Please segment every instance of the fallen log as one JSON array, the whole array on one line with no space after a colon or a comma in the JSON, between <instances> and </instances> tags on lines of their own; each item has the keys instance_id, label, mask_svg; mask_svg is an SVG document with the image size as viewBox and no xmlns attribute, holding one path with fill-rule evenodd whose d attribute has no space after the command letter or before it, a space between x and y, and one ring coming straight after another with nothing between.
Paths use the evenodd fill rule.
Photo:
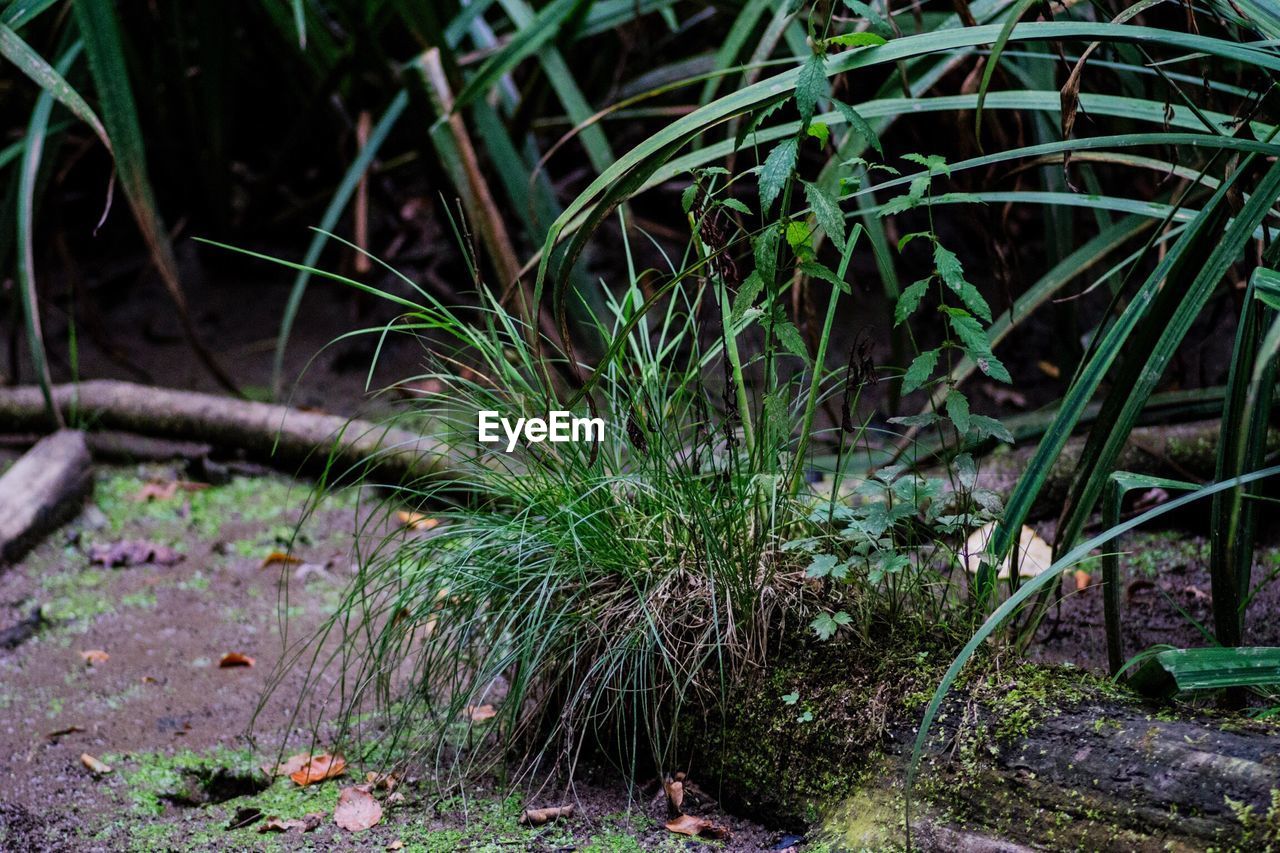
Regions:
<instances>
[{"instance_id":1,"label":"fallen log","mask_svg":"<svg viewBox=\"0 0 1280 853\"><path fill-rule=\"evenodd\" d=\"M1280 833L1280 726L1237 716L1213 716L1186 706L1145 704L1123 689L1072 667L994 666L954 690L931 734L914 793L912 849L945 851L972 850L1072 849L1129 851L1262 849ZM802 831L836 849L901 849L905 842L903 782L920 712L940 673L898 664L873 674L814 655L782 663L753 686L737 692L733 706L694 735L690 766L704 777L719 776L719 797L726 806L768 824ZM801 697L791 705L778 699L788 691Z\"/></svg>"},{"instance_id":2,"label":"fallen log","mask_svg":"<svg viewBox=\"0 0 1280 853\"><path fill-rule=\"evenodd\" d=\"M1133 430L1116 463L1115 470L1196 482L1211 482L1215 474L1220 423L1217 419L1157 427L1140 427ZM1032 508L1031 518L1043 518L1056 515L1065 502L1078 467L1086 436L1076 436L1069 440L1054 465ZM1035 444L1013 448L1004 447L982 458L979 465L977 485L1007 497L1026 468L1036 449ZM1268 437L1268 452L1280 448L1280 432L1272 431Z\"/></svg>"},{"instance_id":3,"label":"fallen log","mask_svg":"<svg viewBox=\"0 0 1280 853\"><path fill-rule=\"evenodd\" d=\"M401 483L424 477L450 477L450 455L442 445L420 434L374 422L215 395L147 386L117 380L93 380L53 387L54 403L68 420L75 417L92 429L122 430L140 435L238 448L251 457L289 472L327 473L330 479L339 479L351 472L373 468L387 481ZM39 388L29 386L0 389L0 431L17 432L47 428L48 417Z\"/></svg>"},{"instance_id":4,"label":"fallen log","mask_svg":"<svg viewBox=\"0 0 1280 853\"><path fill-rule=\"evenodd\" d=\"M92 472L90 456L82 433L63 429L39 441L0 477L0 564L14 562L44 535L78 513L92 488Z\"/></svg>"}]
</instances>

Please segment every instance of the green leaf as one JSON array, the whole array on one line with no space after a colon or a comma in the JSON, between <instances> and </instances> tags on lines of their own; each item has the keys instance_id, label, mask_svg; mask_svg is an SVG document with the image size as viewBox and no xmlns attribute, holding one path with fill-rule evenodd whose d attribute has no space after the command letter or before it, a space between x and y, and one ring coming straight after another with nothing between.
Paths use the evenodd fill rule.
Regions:
<instances>
[{"instance_id":1,"label":"green leaf","mask_svg":"<svg viewBox=\"0 0 1280 853\"><path fill-rule=\"evenodd\" d=\"M700 190L699 186L695 183L687 187L681 194L681 208L684 213L688 214L691 210Z\"/></svg>"},{"instance_id":2,"label":"green leaf","mask_svg":"<svg viewBox=\"0 0 1280 853\"><path fill-rule=\"evenodd\" d=\"M833 104L849 126L852 132L856 134L861 138L883 157L884 152L878 135L868 121L852 106L838 99L833 100Z\"/></svg>"},{"instance_id":3,"label":"green leaf","mask_svg":"<svg viewBox=\"0 0 1280 853\"><path fill-rule=\"evenodd\" d=\"M854 14L868 21L871 31L886 40L893 38L894 34L892 27L883 15L861 0L843 0L844 5Z\"/></svg>"},{"instance_id":4,"label":"green leaf","mask_svg":"<svg viewBox=\"0 0 1280 853\"><path fill-rule=\"evenodd\" d=\"M1095 549L1107 544L1124 533L1200 499L1246 483L1255 482L1280 474L1280 465L1225 482L1203 487L1195 492L1168 502L1104 532L1073 548L1032 579L1024 583L996 608L953 660L943 676L927 706L913 746L906 777L907 821L911 820L910 811L912 791L926 743L943 702L966 664L982 644L1015 613L1042 591L1060 583L1064 571L1088 556Z\"/></svg>"},{"instance_id":5,"label":"green leaf","mask_svg":"<svg viewBox=\"0 0 1280 853\"><path fill-rule=\"evenodd\" d=\"M813 278L828 282L847 294L851 292L849 285L834 272L824 265L815 261L806 261L799 265L801 272Z\"/></svg>"},{"instance_id":6,"label":"green leaf","mask_svg":"<svg viewBox=\"0 0 1280 853\"><path fill-rule=\"evenodd\" d=\"M930 279L923 279L913 283L903 290L899 296L895 308L895 326L900 325L917 311L929 287Z\"/></svg>"},{"instance_id":7,"label":"green leaf","mask_svg":"<svg viewBox=\"0 0 1280 853\"><path fill-rule=\"evenodd\" d=\"M839 560L835 555L827 554L818 554L813 559L810 564L806 569L806 577L814 579L819 579L827 577L831 574L832 569L836 566Z\"/></svg>"},{"instance_id":8,"label":"green leaf","mask_svg":"<svg viewBox=\"0 0 1280 853\"><path fill-rule=\"evenodd\" d=\"M822 122L812 122L806 130L807 135L818 139L820 147L825 148L829 140L830 134L830 129L828 125Z\"/></svg>"},{"instance_id":9,"label":"green leaf","mask_svg":"<svg viewBox=\"0 0 1280 853\"><path fill-rule=\"evenodd\" d=\"M1015 442L1015 438L1011 431L999 420L985 415L972 414L969 419L970 425L975 437L980 440L990 437L1011 445Z\"/></svg>"},{"instance_id":10,"label":"green leaf","mask_svg":"<svg viewBox=\"0 0 1280 853\"><path fill-rule=\"evenodd\" d=\"M111 151L112 145L102 122L76 90L51 66L10 28L0 24L0 54L80 119L86 122L107 148Z\"/></svg>"},{"instance_id":11,"label":"green leaf","mask_svg":"<svg viewBox=\"0 0 1280 853\"><path fill-rule=\"evenodd\" d=\"M810 627L821 641L829 640L840 628L852 624L852 617L843 610L834 614L822 613L811 622Z\"/></svg>"},{"instance_id":12,"label":"green leaf","mask_svg":"<svg viewBox=\"0 0 1280 853\"><path fill-rule=\"evenodd\" d=\"M794 95L803 125L807 126L812 119L819 102L830 97L830 84L825 72L825 53L811 53L798 74Z\"/></svg>"},{"instance_id":13,"label":"green leaf","mask_svg":"<svg viewBox=\"0 0 1280 853\"><path fill-rule=\"evenodd\" d=\"M868 32L853 32L836 36L826 40L827 44L832 44L849 47L875 46L885 44L887 39L879 34Z\"/></svg>"},{"instance_id":14,"label":"green leaf","mask_svg":"<svg viewBox=\"0 0 1280 853\"><path fill-rule=\"evenodd\" d=\"M122 34L114 3L91 0L73 0L72 8L80 31L115 163L120 185L166 289L172 300L186 336L197 356L213 376L227 389L239 393L235 384L200 340L190 315L169 236L157 206L148 173L146 151L128 71Z\"/></svg>"},{"instance_id":15,"label":"green leaf","mask_svg":"<svg viewBox=\"0 0 1280 853\"><path fill-rule=\"evenodd\" d=\"M733 300L730 318L731 324L736 324L745 314L748 309L752 307L756 298L763 289L764 283L759 272L753 270L742 283Z\"/></svg>"},{"instance_id":16,"label":"green leaf","mask_svg":"<svg viewBox=\"0 0 1280 853\"><path fill-rule=\"evenodd\" d=\"M1130 685L1143 694L1167 696L1178 692L1221 689L1231 687L1266 687L1280 684L1280 648L1268 647L1207 648L1173 649L1154 654L1129 680Z\"/></svg>"},{"instance_id":17,"label":"green leaf","mask_svg":"<svg viewBox=\"0 0 1280 853\"><path fill-rule=\"evenodd\" d=\"M904 374L901 394L907 394L922 386L932 374L937 364L939 356L939 350L933 349L920 354L912 362Z\"/></svg>"},{"instance_id":18,"label":"green leaf","mask_svg":"<svg viewBox=\"0 0 1280 853\"><path fill-rule=\"evenodd\" d=\"M562 24L573 16L588 0L554 0L534 16L530 22L518 29L514 35L496 54L492 55L459 92L455 104L455 110L461 109L490 90L501 77L556 36Z\"/></svg>"},{"instance_id":19,"label":"green leaf","mask_svg":"<svg viewBox=\"0 0 1280 853\"><path fill-rule=\"evenodd\" d=\"M942 310L947 314L950 325L981 372L994 379L1004 382L1010 382L1011 378L1003 364L993 354L986 332L978 321L966 311L943 306Z\"/></svg>"},{"instance_id":20,"label":"green leaf","mask_svg":"<svg viewBox=\"0 0 1280 853\"><path fill-rule=\"evenodd\" d=\"M791 176L797 160L798 152L798 140L793 137L785 140L773 148L767 157L760 171L759 184L761 203L761 213L767 215L784 186Z\"/></svg>"},{"instance_id":21,"label":"green leaf","mask_svg":"<svg viewBox=\"0 0 1280 853\"><path fill-rule=\"evenodd\" d=\"M837 202L825 189L814 183L802 181L807 203L813 212L818 224L832 240L837 249L843 252L846 242L843 213Z\"/></svg>"},{"instance_id":22,"label":"green leaf","mask_svg":"<svg viewBox=\"0 0 1280 853\"><path fill-rule=\"evenodd\" d=\"M733 210L744 215L751 215L751 210L745 203L738 199L730 197L722 199L721 203L723 207Z\"/></svg>"},{"instance_id":23,"label":"green leaf","mask_svg":"<svg viewBox=\"0 0 1280 853\"><path fill-rule=\"evenodd\" d=\"M774 324L773 329L775 334L786 350L792 354L807 360L809 356L808 350L797 328L790 322L785 320Z\"/></svg>"},{"instance_id":24,"label":"green leaf","mask_svg":"<svg viewBox=\"0 0 1280 853\"><path fill-rule=\"evenodd\" d=\"M935 412L929 411L918 414L907 416L899 416L888 419L890 423L911 427L925 427L930 426L938 422L940 418Z\"/></svg>"},{"instance_id":25,"label":"green leaf","mask_svg":"<svg viewBox=\"0 0 1280 853\"><path fill-rule=\"evenodd\" d=\"M963 435L969 432L971 421L970 416L969 403L966 397L959 391L953 389L948 394L945 402L947 414L959 433Z\"/></svg>"}]
</instances>

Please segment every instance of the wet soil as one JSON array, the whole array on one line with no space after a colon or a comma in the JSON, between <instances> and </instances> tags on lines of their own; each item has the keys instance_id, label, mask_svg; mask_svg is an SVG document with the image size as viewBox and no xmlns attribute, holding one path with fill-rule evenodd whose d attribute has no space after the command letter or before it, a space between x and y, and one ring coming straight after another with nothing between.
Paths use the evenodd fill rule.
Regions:
<instances>
[{"instance_id":1,"label":"wet soil","mask_svg":"<svg viewBox=\"0 0 1280 853\"><path fill-rule=\"evenodd\" d=\"M1159 644L1183 648L1211 645L1213 628L1211 584L1208 566L1210 549L1207 537L1180 530L1156 530L1131 532L1113 545L1121 554L1121 625L1126 658ZM1073 572L1065 576L1059 602L1048 611L1029 654L1033 660L1050 663L1068 663L1105 673L1107 669L1107 651L1104 627L1101 567L1095 558L1080 566L1087 572L1087 585L1081 588ZM1280 583L1273 582L1280 573L1280 547L1265 527L1256 550L1251 588L1256 591L1248 611L1245 642L1250 645L1280 647Z\"/></svg>"},{"instance_id":2,"label":"wet soil","mask_svg":"<svg viewBox=\"0 0 1280 853\"><path fill-rule=\"evenodd\" d=\"M409 766L395 796L379 791L385 811L382 823L358 835L339 829L332 817L339 789L363 781L367 768L353 759L345 777L304 788L262 772L284 755L323 747L322 717L335 674L307 684L305 667L276 671L288 644L306 640L337 605L352 576L353 531L367 518L355 489L329 495L304 522L301 514L312 487L278 475L237 478L225 485L141 501L147 482L173 482L181 472L153 465L99 470L93 499L78 518L51 536L19 563L0 573L0 630L42 614L30 636L0 656L0 816L0 850L381 849L399 840L405 850L697 850L705 843L670 834L661 825L665 804L607 774L571 789L508 792L482 782L465 790L444 789ZM723 850L770 850L781 836L710 806L707 814L733 833ZM94 546L139 541L172 548L182 559L166 566L163 549L129 549L157 561L112 568L90 562ZM516 823L523 808L575 803L575 818L529 829ZM257 831L269 816L297 819L314 812L324 817L314 832L268 836ZM220 660L230 652L253 658L254 666L221 667ZM107 763L112 772L96 774L84 763L83 754ZM386 530L361 524L363 536L386 535ZM241 828L226 827L255 813L262 817ZM288 551L287 564L271 557Z\"/></svg>"}]
</instances>

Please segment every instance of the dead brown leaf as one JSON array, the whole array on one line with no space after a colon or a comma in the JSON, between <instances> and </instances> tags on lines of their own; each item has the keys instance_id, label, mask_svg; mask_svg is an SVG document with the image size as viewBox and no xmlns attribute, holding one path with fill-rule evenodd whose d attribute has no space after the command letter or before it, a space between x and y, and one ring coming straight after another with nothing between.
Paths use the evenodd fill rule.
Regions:
<instances>
[{"instance_id":1,"label":"dead brown leaf","mask_svg":"<svg viewBox=\"0 0 1280 853\"><path fill-rule=\"evenodd\" d=\"M106 651L98 649L92 649L90 650L84 650L79 653L84 663L91 666L106 662L110 656Z\"/></svg>"},{"instance_id":2,"label":"dead brown leaf","mask_svg":"<svg viewBox=\"0 0 1280 853\"><path fill-rule=\"evenodd\" d=\"M353 832L363 831L379 823L382 817L382 807L373 797L367 785L342 788L334 814L335 823L343 829Z\"/></svg>"},{"instance_id":3,"label":"dead brown leaf","mask_svg":"<svg viewBox=\"0 0 1280 853\"><path fill-rule=\"evenodd\" d=\"M342 775L345 771L346 764L343 758L325 753L314 756L295 772L289 774L291 779L298 785L302 787Z\"/></svg>"},{"instance_id":4,"label":"dead brown leaf","mask_svg":"<svg viewBox=\"0 0 1280 853\"><path fill-rule=\"evenodd\" d=\"M254 658L239 652L230 652L223 655L219 662L219 668L250 668L254 666L256 662Z\"/></svg>"},{"instance_id":5,"label":"dead brown leaf","mask_svg":"<svg viewBox=\"0 0 1280 853\"><path fill-rule=\"evenodd\" d=\"M320 813L310 813L299 819L291 819L285 820L277 816L269 817L258 829L259 834L272 832L285 833L289 832L304 833L313 831L323 823L324 815Z\"/></svg>"},{"instance_id":6,"label":"dead brown leaf","mask_svg":"<svg viewBox=\"0 0 1280 853\"><path fill-rule=\"evenodd\" d=\"M492 704L483 704L478 706L472 705L467 706L466 710L466 714L469 719L474 722L479 722L487 720L497 716L497 712L495 708Z\"/></svg>"},{"instance_id":7,"label":"dead brown leaf","mask_svg":"<svg viewBox=\"0 0 1280 853\"><path fill-rule=\"evenodd\" d=\"M261 568L267 568L274 565L298 565L304 562L302 558L280 551L273 551L262 561Z\"/></svg>"},{"instance_id":8,"label":"dead brown leaf","mask_svg":"<svg viewBox=\"0 0 1280 853\"><path fill-rule=\"evenodd\" d=\"M172 499L179 491L188 492L199 491L208 488L210 484L176 480L151 480L144 484L138 492L133 496L133 500L139 502L162 501Z\"/></svg>"},{"instance_id":9,"label":"dead brown leaf","mask_svg":"<svg viewBox=\"0 0 1280 853\"><path fill-rule=\"evenodd\" d=\"M1047 376L1053 379L1058 379L1061 375L1061 370L1059 366L1046 360L1039 360L1037 364L1038 369Z\"/></svg>"},{"instance_id":10,"label":"dead brown leaf","mask_svg":"<svg viewBox=\"0 0 1280 853\"><path fill-rule=\"evenodd\" d=\"M80 762L95 775L105 775L112 772L112 768L108 765L95 757L87 753L80 754Z\"/></svg>"},{"instance_id":11,"label":"dead brown leaf","mask_svg":"<svg viewBox=\"0 0 1280 853\"><path fill-rule=\"evenodd\" d=\"M183 555L168 547L140 540L125 540L114 543L93 545L90 550L90 563L110 568L140 565L149 563L164 566L174 565L184 559Z\"/></svg>"},{"instance_id":12,"label":"dead brown leaf","mask_svg":"<svg viewBox=\"0 0 1280 853\"><path fill-rule=\"evenodd\" d=\"M312 757L310 753L302 752L291 756L273 767L269 765L263 765L262 770L268 777L289 776L302 769L310 762Z\"/></svg>"},{"instance_id":13,"label":"dead brown leaf","mask_svg":"<svg viewBox=\"0 0 1280 853\"><path fill-rule=\"evenodd\" d=\"M680 773L674 778L663 778L663 788L666 795L669 817L674 818L683 814L684 788L683 780L684 774Z\"/></svg>"},{"instance_id":14,"label":"dead brown leaf","mask_svg":"<svg viewBox=\"0 0 1280 853\"><path fill-rule=\"evenodd\" d=\"M394 774L388 773L378 773L374 771L368 771L366 774L366 783L370 785L375 790L385 790L389 792L393 791L399 783L398 779Z\"/></svg>"},{"instance_id":15,"label":"dead brown leaf","mask_svg":"<svg viewBox=\"0 0 1280 853\"><path fill-rule=\"evenodd\" d=\"M387 844L385 850L389 851L397 851L404 848L403 840L397 839Z\"/></svg>"},{"instance_id":16,"label":"dead brown leaf","mask_svg":"<svg viewBox=\"0 0 1280 853\"><path fill-rule=\"evenodd\" d=\"M431 517L419 512L402 510L397 512L397 517L402 525L412 530L431 530L440 524L439 519Z\"/></svg>"},{"instance_id":17,"label":"dead brown leaf","mask_svg":"<svg viewBox=\"0 0 1280 853\"><path fill-rule=\"evenodd\" d=\"M1073 574L1076 591L1082 591L1088 588L1091 582L1091 577L1090 573L1082 570L1076 570Z\"/></svg>"},{"instance_id":18,"label":"dead brown leaf","mask_svg":"<svg viewBox=\"0 0 1280 853\"><path fill-rule=\"evenodd\" d=\"M525 809L518 821L521 825L538 826L557 820L571 818L574 812L574 804L534 809Z\"/></svg>"},{"instance_id":19,"label":"dead brown leaf","mask_svg":"<svg viewBox=\"0 0 1280 853\"><path fill-rule=\"evenodd\" d=\"M730 838L730 832L726 827L716 824L708 818L689 815L683 815L666 823L665 828L671 832L688 836L723 840Z\"/></svg>"}]
</instances>

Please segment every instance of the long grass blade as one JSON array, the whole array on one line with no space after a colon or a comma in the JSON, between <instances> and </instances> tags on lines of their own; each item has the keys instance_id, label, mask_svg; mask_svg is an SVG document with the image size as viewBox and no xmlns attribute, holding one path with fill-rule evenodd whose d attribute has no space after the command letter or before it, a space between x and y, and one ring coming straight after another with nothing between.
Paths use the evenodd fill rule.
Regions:
<instances>
[{"instance_id":1,"label":"long grass blade","mask_svg":"<svg viewBox=\"0 0 1280 853\"><path fill-rule=\"evenodd\" d=\"M321 218L319 229L313 237L303 258L302 267L294 278L278 331L272 370L272 390L274 396L279 396L282 386L285 353L296 317L310 279L311 268L315 266L328 240L328 233L334 230L341 215L349 203L361 179L367 172L387 138L407 107L409 100L408 93L403 90L397 94L371 131L367 143L348 167Z\"/></svg>"}]
</instances>

